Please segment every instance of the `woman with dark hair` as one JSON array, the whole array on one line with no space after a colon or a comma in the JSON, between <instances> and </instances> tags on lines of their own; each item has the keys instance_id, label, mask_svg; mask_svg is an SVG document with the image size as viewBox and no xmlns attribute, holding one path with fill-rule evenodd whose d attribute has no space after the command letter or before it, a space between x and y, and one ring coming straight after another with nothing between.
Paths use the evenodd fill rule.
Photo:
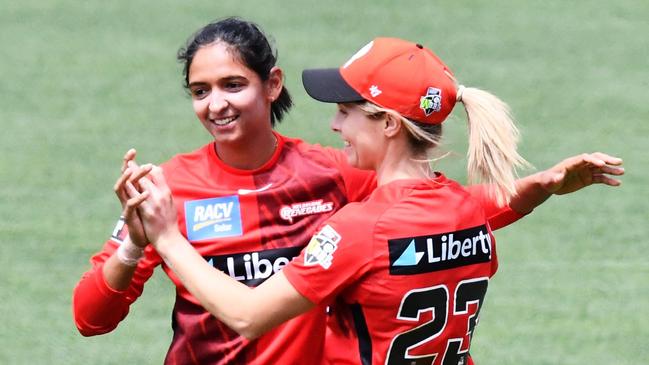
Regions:
<instances>
[{"instance_id":1,"label":"woman with dark hair","mask_svg":"<svg viewBox=\"0 0 649 365\"><path fill-rule=\"evenodd\" d=\"M228 273L246 285L255 286L279 270L301 251L318 225L348 202L362 200L375 186L375 177L370 173L350 168L341 152L280 135L272 129L293 103L283 83L282 70L276 66L276 56L266 37L255 24L236 18L228 18L207 25L198 31L177 54L184 67L184 79L197 117L214 140L194 152L178 155L161 165L178 206L178 226L208 264ZM230 329L204 309L163 262L148 241L136 216L122 217L103 250L91 258L92 269L85 274L75 289L73 301L75 322L82 335L96 335L112 331L128 313L130 305L141 295L144 284L160 264L178 288L172 321L174 334L165 362L171 364L298 364L306 348L314 358L322 358L326 314L324 305L283 325L255 340L246 339ZM131 150L125 156L122 170L128 174L136 172L135 151ZM116 193L123 197L123 179L116 184Z\"/></svg>"},{"instance_id":2,"label":"woman with dark hair","mask_svg":"<svg viewBox=\"0 0 649 365\"><path fill-rule=\"evenodd\" d=\"M271 129L291 106L290 96L283 85L282 70L275 65L276 57L265 36L255 24L234 18L229 18L208 25L197 32L179 53L179 58L184 64L185 85L189 91L196 116L213 138L212 142L193 152L175 156L152 175L164 180L177 210L176 229L192 246L203 265L223 271L234 280L249 287L258 286L300 253L318 227L345 204L362 200L376 187L376 177L372 171L363 171L351 168L343 152L279 135ZM102 251L90 259L94 267L85 274L75 289L73 305L76 324L83 335L94 335L109 332L127 315L130 305L141 295L144 284L160 264L178 288L173 315L174 336L165 362L171 364L279 364L310 363L322 358L327 303L309 306L312 310L270 330L262 335L246 333L242 336L228 327L233 324L227 319L213 317L183 283L184 277L176 275L149 243L152 231L145 232L138 214L133 214L133 207L145 200L149 192L130 199L125 187L138 188L137 181L152 170L150 165L139 167L134 163L135 151L129 151L124 157L123 174L115 185L115 191L126 208L118 225ZM501 209L482 187L471 188L470 195L484 203L483 212L492 229L511 223L551 195L537 175L518 181L519 195ZM230 306L256 306L272 317L276 311L262 302L240 303L236 296L222 296L222 300L231 300Z\"/></svg>"}]
</instances>

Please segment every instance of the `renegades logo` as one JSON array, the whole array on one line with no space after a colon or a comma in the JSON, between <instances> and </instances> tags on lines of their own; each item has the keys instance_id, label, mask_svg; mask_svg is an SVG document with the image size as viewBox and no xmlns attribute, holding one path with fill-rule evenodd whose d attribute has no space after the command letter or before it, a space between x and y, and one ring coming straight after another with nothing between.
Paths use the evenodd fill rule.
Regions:
<instances>
[{"instance_id":1,"label":"renegades logo","mask_svg":"<svg viewBox=\"0 0 649 365\"><path fill-rule=\"evenodd\" d=\"M184 205L187 236L190 241L206 240L209 239L238 236L242 235L241 213L240 211L239 196L230 196L215 198L190 201L186 201Z\"/></svg>"},{"instance_id":2,"label":"renegades logo","mask_svg":"<svg viewBox=\"0 0 649 365\"><path fill-rule=\"evenodd\" d=\"M325 212L329 212L333 210L333 202L325 202L321 199L306 202L296 203L289 206L285 205L280 208L280 214L281 218L293 224L293 218L296 217L308 215L324 213Z\"/></svg>"}]
</instances>

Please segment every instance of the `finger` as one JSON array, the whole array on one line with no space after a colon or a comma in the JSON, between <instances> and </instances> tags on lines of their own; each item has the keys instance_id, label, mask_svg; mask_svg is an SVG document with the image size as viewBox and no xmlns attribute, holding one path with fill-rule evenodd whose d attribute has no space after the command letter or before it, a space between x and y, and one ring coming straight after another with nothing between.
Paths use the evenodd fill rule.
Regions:
<instances>
[{"instance_id":1,"label":"finger","mask_svg":"<svg viewBox=\"0 0 649 365\"><path fill-rule=\"evenodd\" d=\"M593 183L603 184L611 186L619 186L623 183L619 180L605 175L601 175L597 174L598 175L594 175L592 179Z\"/></svg>"},{"instance_id":2,"label":"finger","mask_svg":"<svg viewBox=\"0 0 649 365\"><path fill-rule=\"evenodd\" d=\"M625 170L621 167L605 165L604 167L599 168L599 172L602 173L606 174L619 176L624 174Z\"/></svg>"},{"instance_id":3,"label":"finger","mask_svg":"<svg viewBox=\"0 0 649 365\"><path fill-rule=\"evenodd\" d=\"M151 195L152 196L158 196L160 193L160 191L156 185L147 177L144 177L140 179L140 185L143 191L148 191Z\"/></svg>"},{"instance_id":4,"label":"finger","mask_svg":"<svg viewBox=\"0 0 649 365\"><path fill-rule=\"evenodd\" d=\"M141 166L140 166L129 180L131 182L137 182L142 178L151 172L151 171L153 167L151 164L145 164Z\"/></svg>"},{"instance_id":5,"label":"finger","mask_svg":"<svg viewBox=\"0 0 649 365\"><path fill-rule=\"evenodd\" d=\"M127 202L126 206L131 210L135 209L141 205L147 201L145 200L149 197L149 193L148 191L144 191L144 192L138 194L137 196L130 198Z\"/></svg>"},{"instance_id":6,"label":"finger","mask_svg":"<svg viewBox=\"0 0 649 365\"><path fill-rule=\"evenodd\" d=\"M165 192L170 191L170 190L166 182L166 179L163 172L163 169L158 166L154 166L150 174L152 182L157 186L159 190Z\"/></svg>"},{"instance_id":7,"label":"finger","mask_svg":"<svg viewBox=\"0 0 649 365\"><path fill-rule=\"evenodd\" d=\"M125 184L124 189L123 189L125 193L127 198L130 199L139 196L143 191L138 190L138 189L132 182L128 181Z\"/></svg>"},{"instance_id":8,"label":"finger","mask_svg":"<svg viewBox=\"0 0 649 365\"><path fill-rule=\"evenodd\" d=\"M132 173L132 170L131 170L127 168L118 179L114 185L113 189L115 193L118 197L121 202L124 203L127 199L127 197L123 194L124 190L124 185L127 180L128 180Z\"/></svg>"},{"instance_id":9,"label":"finger","mask_svg":"<svg viewBox=\"0 0 649 365\"><path fill-rule=\"evenodd\" d=\"M128 166L128 162L134 159L136 155L136 151L134 148L130 148L125 154L123 158L123 162L122 165L121 170L123 173Z\"/></svg>"},{"instance_id":10,"label":"finger","mask_svg":"<svg viewBox=\"0 0 649 365\"><path fill-rule=\"evenodd\" d=\"M594 166L599 167L606 165L606 162L594 154L582 154L581 157L583 161L590 165Z\"/></svg>"},{"instance_id":11,"label":"finger","mask_svg":"<svg viewBox=\"0 0 649 365\"><path fill-rule=\"evenodd\" d=\"M611 165L618 166L623 164L623 160L621 158L615 157L604 153L598 152L594 152L596 153L592 153L593 156L603 161L607 164Z\"/></svg>"}]
</instances>

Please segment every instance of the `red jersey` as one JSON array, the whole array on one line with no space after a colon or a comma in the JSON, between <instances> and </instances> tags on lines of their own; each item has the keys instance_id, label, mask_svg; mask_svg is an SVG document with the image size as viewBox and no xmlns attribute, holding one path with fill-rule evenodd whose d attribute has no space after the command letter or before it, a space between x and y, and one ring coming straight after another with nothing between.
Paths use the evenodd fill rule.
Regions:
<instances>
[{"instance_id":1,"label":"red jersey","mask_svg":"<svg viewBox=\"0 0 649 365\"><path fill-rule=\"evenodd\" d=\"M277 135L279 143L276 153L265 165L253 171L238 170L224 164L215 153L214 142L194 152L176 156L162 166L178 211L178 223L182 233L210 264L249 286L257 285L282 268L305 247L317 227L346 203L363 198L375 187L374 173L353 169L347 165L345 156L339 151ZM325 325L325 309L324 305L291 320L255 340L250 341L239 335L207 312L186 289L150 246L145 251L146 257L139 264L130 287L124 291L115 291L105 283L102 273L103 264L113 253L127 232L119 225L101 252L91 258L92 269L85 274L75 289L73 305L76 325L84 335L94 335L112 331L127 314L130 306L142 292L144 284L159 263L178 288L172 320L174 336L164 363L172 364L303 364L306 350L312 359L322 359Z\"/></svg>"},{"instance_id":2,"label":"red jersey","mask_svg":"<svg viewBox=\"0 0 649 365\"><path fill-rule=\"evenodd\" d=\"M358 336L358 364L466 364L471 362L468 353L471 339L490 278L497 270L496 247L484 205L464 188L440 174L433 180L399 180L377 188L365 202L349 204L324 224L300 256L282 270L295 288L314 303L327 303L337 296L350 306L354 330Z\"/></svg>"},{"instance_id":3,"label":"red jersey","mask_svg":"<svg viewBox=\"0 0 649 365\"><path fill-rule=\"evenodd\" d=\"M278 149L268 162L256 170L239 170L224 164L216 155L213 142L189 154L178 155L162 166L177 206L180 229L203 257L215 267L248 285L257 285L282 267L306 245L318 226L347 202L363 200L375 186L374 174L349 167L343 154L335 150L278 135ZM73 308L75 323L82 334L89 336L110 332L127 316L130 306L141 294L145 283L151 276L156 266L161 265L178 289L172 320L174 335L165 362L169 364L282 364L305 363L305 348L311 361L322 357L323 308L319 307L282 325L254 341L247 341L209 314L189 293L149 245L145 250L145 258L139 263L130 287L123 291L112 290L103 279L102 265L114 252L127 232L121 221L102 250L91 258L92 268L84 274L74 291ZM491 213L494 220L508 224L521 217L508 208L498 208L493 204ZM332 355L355 359L339 349L332 348ZM474 195L484 197L484 192L478 187Z\"/></svg>"}]
</instances>

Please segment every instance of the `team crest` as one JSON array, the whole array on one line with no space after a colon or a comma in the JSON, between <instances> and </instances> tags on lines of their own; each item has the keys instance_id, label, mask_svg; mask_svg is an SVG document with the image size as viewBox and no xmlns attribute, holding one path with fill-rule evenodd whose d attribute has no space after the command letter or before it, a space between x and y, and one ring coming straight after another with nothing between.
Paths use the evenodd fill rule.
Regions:
<instances>
[{"instance_id":1,"label":"team crest","mask_svg":"<svg viewBox=\"0 0 649 365\"><path fill-rule=\"evenodd\" d=\"M428 87L426 95L420 98L420 107L424 112L427 117L434 112L439 112L441 109L441 101L442 103L441 94L441 90L433 87Z\"/></svg>"},{"instance_id":2,"label":"team crest","mask_svg":"<svg viewBox=\"0 0 649 365\"><path fill-rule=\"evenodd\" d=\"M304 263L306 266L310 266L318 264L322 266L324 269L328 269L331 265L333 258L333 254L338 247L337 243L341 240L341 235L330 226L326 225L315 235L311 239L305 250Z\"/></svg>"}]
</instances>

